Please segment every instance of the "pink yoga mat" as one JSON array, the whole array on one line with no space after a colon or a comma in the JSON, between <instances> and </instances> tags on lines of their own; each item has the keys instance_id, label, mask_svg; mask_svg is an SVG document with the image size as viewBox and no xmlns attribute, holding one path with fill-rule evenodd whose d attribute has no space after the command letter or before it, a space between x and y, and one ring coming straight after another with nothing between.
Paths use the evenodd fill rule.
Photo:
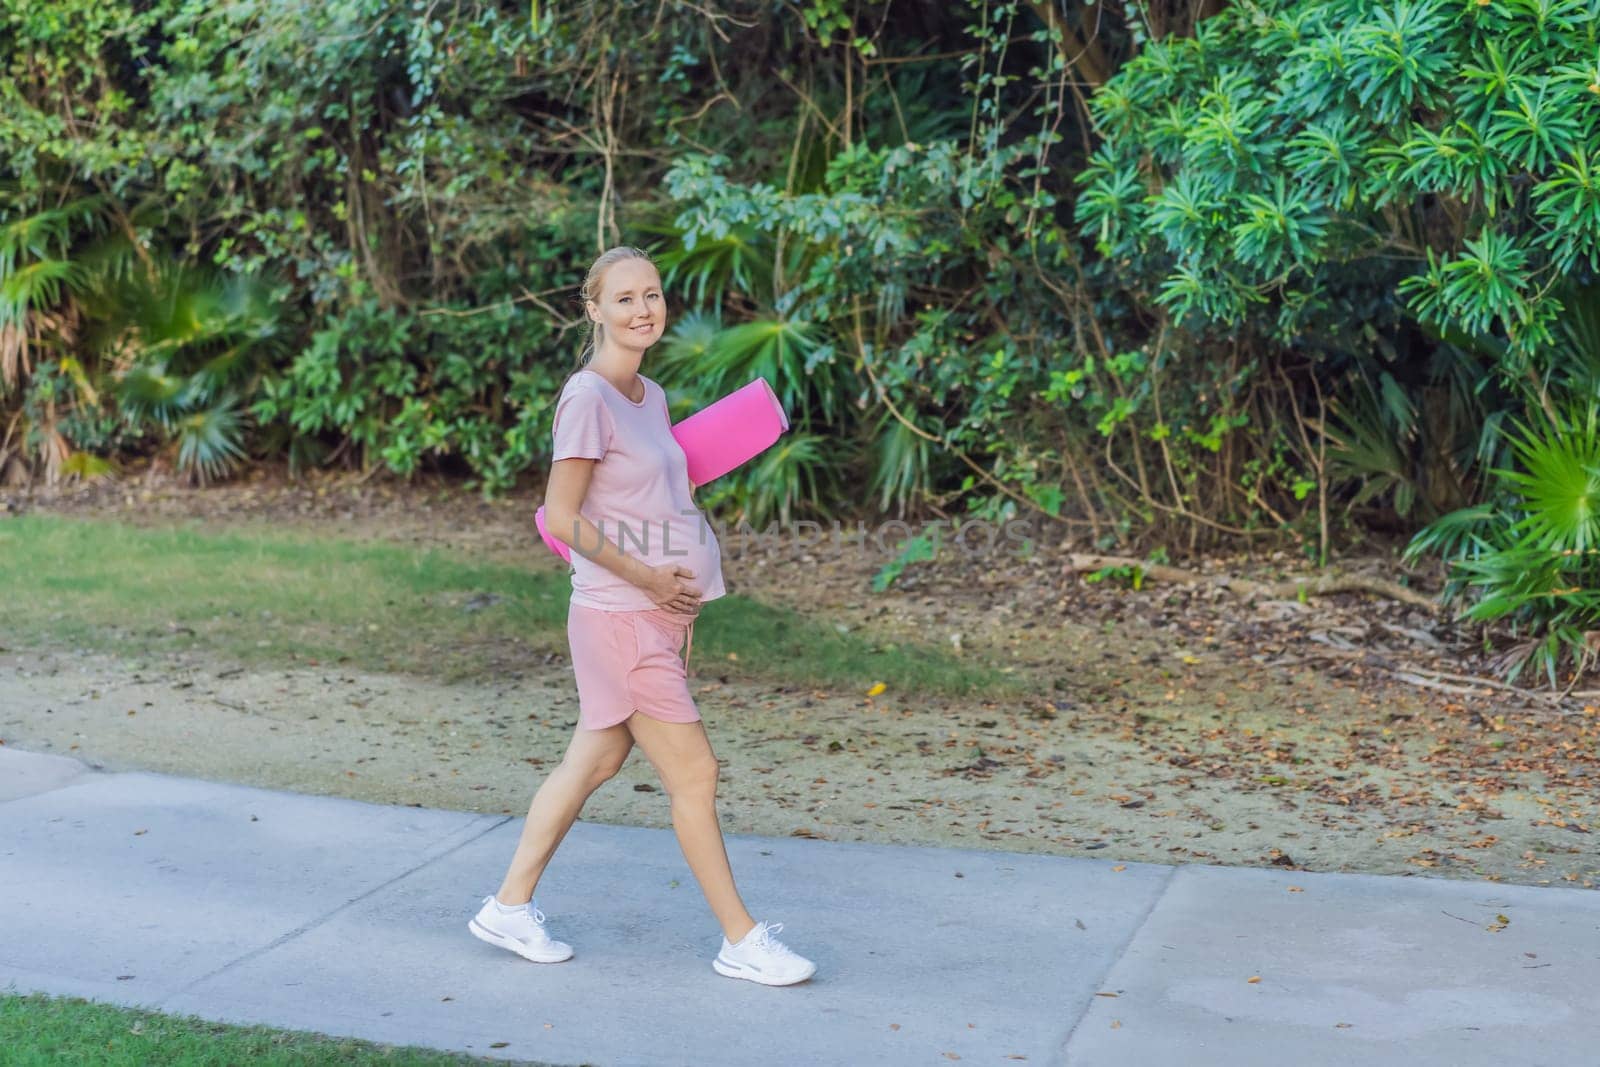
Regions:
<instances>
[{"instance_id":1,"label":"pink yoga mat","mask_svg":"<svg viewBox=\"0 0 1600 1067\"><path fill-rule=\"evenodd\" d=\"M571 553L570 546L554 538L549 532L545 522L545 509L542 504L536 511L535 518L536 526L544 542L550 550L566 561L570 563Z\"/></svg>"},{"instance_id":2,"label":"pink yoga mat","mask_svg":"<svg viewBox=\"0 0 1600 1067\"><path fill-rule=\"evenodd\" d=\"M788 418L769 383L759 378L672 426L671 433L685 453L689 480L696 486L701 486L725 474L765 451L789 428ZM542 505L535 513L536 525L546 546L570 563L571 547L549 535Z\"/></svg>"}]
</instances>

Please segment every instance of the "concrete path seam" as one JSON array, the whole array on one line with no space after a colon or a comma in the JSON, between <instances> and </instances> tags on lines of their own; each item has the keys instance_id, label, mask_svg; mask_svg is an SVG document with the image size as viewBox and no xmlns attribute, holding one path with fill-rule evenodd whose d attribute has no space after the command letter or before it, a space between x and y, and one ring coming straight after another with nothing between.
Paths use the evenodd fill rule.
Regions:
<instances>
[{"instance_id":1,"label":"concrete path seam","mask_svg":"<svg viewBox=\"0 0 1600 1067\"><path fill-rule=\"evenodd\" d=\"M25 757L34 756L71 762L78 766L78 772L67 778L53 782L41 789L0 798L1 805L93 782L98 777L116 773L107 771L101 763L90 764L80 758L53 752L24 749L0 742L0 753L7 751L19 753Z\"/></svg>"},{"instance_id":2,"label":"concrete path seam","mask_svg":"<svg viewBox=\"0 0 1600 1067\"><path fill-rule=\"evenodd\" d=\"M1090 1012L1100 986L1109 975L1148 922L1150 917L1168 893L1173 882L1183 868L1180 864L1169 867L1158 893L1154 894L1137 923L1131 925L1122 943L1111 956L1107 965L1065 1036L1061 1042L1057 1062L1063 1067L1072 1067L1068 1058L1069 1047L1078 1028Z\"/></svg>"},{"instance_id":3,"label":"concrete path seam","mask_svg":"<svg viewBox=\"0 0 1600 1067\"><path fill-rule=\"evenodd\" d=\"M191 992L203 984L233 969L265 954L326 923L338 915L368 898L389 888L406 878L464 848L515 818L507 815L499 817L477 832L433 855L427 857L412 867L342 903L326 913L280 936L269 943L248 952L164 995L155 1003L159 1006Z\"/></svg>"}]
</instances>

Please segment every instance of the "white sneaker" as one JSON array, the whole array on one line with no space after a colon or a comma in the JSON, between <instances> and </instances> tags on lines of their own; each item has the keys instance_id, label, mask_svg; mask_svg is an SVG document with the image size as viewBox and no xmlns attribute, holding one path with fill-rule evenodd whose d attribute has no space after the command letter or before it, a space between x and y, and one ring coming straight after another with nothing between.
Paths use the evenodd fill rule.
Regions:
<instances>
[{"instance_id":1,"label":"white sneaker","mask_svg":"<svg viewBox=\"0 0 1600 1067\"><path fill-rule=\"evenodd\" d=\"M552 939L545 928L545 915L531 902L509 913L501 911L493 894L485 898L481 909L469 923L469 930L473 935L490 944L508 949L531 961L543 963L561 962L573 957L573 948L568 944Z\"/></svg>"},{"instance_id":2,"label":"white sneaker","mask_svg":"<svg viewBox=\"0 0 1600 1067\"><path fill-rule=\"evenodd\" d=\"M762 921L735 946L724 937L721 950L711 965L718 973L729 977L746 979L766 985L788 985L804 981L815 973L816 967L813 962L795 953L772 936L783 928L783 923L769 924Z\"/></svg>"}]
</instances>

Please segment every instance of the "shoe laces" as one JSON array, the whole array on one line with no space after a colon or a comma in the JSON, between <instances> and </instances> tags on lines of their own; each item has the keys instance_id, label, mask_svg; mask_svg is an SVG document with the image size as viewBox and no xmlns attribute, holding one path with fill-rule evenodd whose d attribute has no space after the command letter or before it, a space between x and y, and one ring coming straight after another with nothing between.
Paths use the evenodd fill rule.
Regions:
<instances>
[{"instance_id":1,"label":"shoe laces","mask_svg":"<svg viewBox=\"0 0 1600 1067\"><path fill-rule=\"evenodd\" d=\"M783 929L783 923L779 922L771 925L764 923L758 924L752 944L756 947L784 956L795 956L794 952L783 943L772 936Z\"/></svg>"},{"instance_id":2,"label":"shoe laces","mask_svg":"<svg viewBox=\"0 0 1600 1067\"><path fill-rule=\"evenodd\" d=\"M541 926L545 924L546 918L545 914L533 904L535 903L531 900L522 907L535 923ZM486 899L486 903L494 902L496 898L492 895Z\"/></svg>"}]
</instances>

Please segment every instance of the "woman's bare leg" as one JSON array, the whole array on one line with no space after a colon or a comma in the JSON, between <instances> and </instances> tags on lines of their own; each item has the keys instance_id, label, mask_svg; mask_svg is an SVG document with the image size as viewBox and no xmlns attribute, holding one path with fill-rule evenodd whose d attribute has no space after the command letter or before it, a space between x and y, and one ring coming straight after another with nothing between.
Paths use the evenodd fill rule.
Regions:
<instances>
[{"instance_id":1,"label":"woman's bare leg","mask_svg":"<svg viewBox=\"0 0 1600 1067\"><path fill-rule=\"evenodd\" d=\"M755 925L736 890L719 823L715 803L719 766L701 722L679 723L662 722L636 712L623 724L655 768L670 799L672 823L682 851L728 941L738 943Z\"/></svg>"},{"instance_id":2,"label":"woman's bare leg","mask_svg":"<svg viewBox=\"0 0 1600 1067\"><path fill-rule=\"evenodd\" d=\"M631 734L622 724L597 731L577 727L560 764L550 773L534 795L518 845L497 895L499 902L515 906L529 901L550 859L593 791L616 773L625 762L634 742Z\"/></svg>"}]
</instances>

